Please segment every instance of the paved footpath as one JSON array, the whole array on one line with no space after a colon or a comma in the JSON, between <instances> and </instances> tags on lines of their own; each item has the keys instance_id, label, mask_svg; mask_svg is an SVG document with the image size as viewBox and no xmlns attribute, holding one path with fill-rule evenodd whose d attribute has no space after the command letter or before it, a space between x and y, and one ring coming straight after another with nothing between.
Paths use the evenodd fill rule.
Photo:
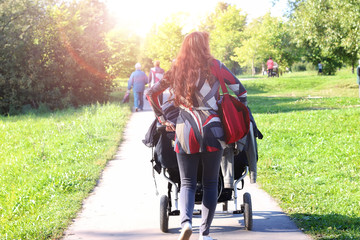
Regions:
<instances>
[{"instance_id":1,"label":"paved footpath","mask_svg":"<svg viewBox=\"0 0 360 240\"><path fill-rule=\"evenodd\" d=\"M142 141L155 116L147 104L144 111L133 113L124 133L124 139L114 159L109 161L98 184L88 198L84 201L82 210L65 233L63 240L117 240L121 239L138 240L176 240L180 231L179 216L170 216L169 221L169 233L161 233L160 228L160 196L166 193L167 182L155 172L160 195L156 196L156 190L152 174L151 159L151 149L145 146ZM288 216L284 214L275 201L255 184L251 184L246 180L244 189L239 193L249 192L252 198L253 218L253 231L247 231L244 227L243 215L235 215L221 211L223 205L219 204L211 229L211 236L217 240L256 239L279 240L307 240L312 239L298 229ZM191 239L198 239L198 227L200 223L200 216L195 216L193 222L194 232ZM234 203L229 201L229 212L234 209ZM238 205L243 200L240 196ZM196 204L197 210L201 207ZM258 163L261 164L261 158Z\"/></svg>"}]
</instances>

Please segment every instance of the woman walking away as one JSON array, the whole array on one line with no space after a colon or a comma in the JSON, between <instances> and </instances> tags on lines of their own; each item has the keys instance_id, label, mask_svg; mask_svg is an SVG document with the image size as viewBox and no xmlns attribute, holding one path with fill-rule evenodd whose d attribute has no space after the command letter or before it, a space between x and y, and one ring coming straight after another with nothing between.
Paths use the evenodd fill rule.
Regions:
<instances>
[{"instance_id":1,"label":"woman walking away","mask_svg":"<svg viewBox=\"0 0 360 240\"><path fill-rule=\"evenodd\" d=\"M215 69L220 67L225 82L244 104L246 104L246 90L236 77L221 63L211 55L209 45L209 35L205 32L193 32L185 37L179 53L170 70L166 72L163 79L157 83L148 91L147 96L160 123L166 126L167 131L176 131L174 151L176 151L181 180L180 199L180 216L182 229L178 240L189 240L192 233L192 221L195 199L198 166L200 161L202 162L202 181L203 185L202 216L199 240L213 240L209 235L210 227L214 216L217 203L219 170L224 147L226 146L221 121L217 113L220 83ZM179 107L180 111L175 124L165 118L158 101L157 96L163 92L168 86L175 106Z\"/></svg>"}]
</instances>

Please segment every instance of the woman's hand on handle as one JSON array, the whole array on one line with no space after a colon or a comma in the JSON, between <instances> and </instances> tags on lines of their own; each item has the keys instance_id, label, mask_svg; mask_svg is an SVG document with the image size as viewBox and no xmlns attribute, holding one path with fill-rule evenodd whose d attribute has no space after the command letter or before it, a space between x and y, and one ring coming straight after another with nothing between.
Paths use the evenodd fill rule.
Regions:
<instances>
[{"instance_id":1,"label":"woman's hand on handle","mask_svg":"<svg viewBox=\"0 0 360 240\"><path fill-rule=\"evenodd\" d=\"M166 131L171 132L175 131L175 125L168 121L166 121L162 124L166 126Z\"/></svg>"}]
</instances>

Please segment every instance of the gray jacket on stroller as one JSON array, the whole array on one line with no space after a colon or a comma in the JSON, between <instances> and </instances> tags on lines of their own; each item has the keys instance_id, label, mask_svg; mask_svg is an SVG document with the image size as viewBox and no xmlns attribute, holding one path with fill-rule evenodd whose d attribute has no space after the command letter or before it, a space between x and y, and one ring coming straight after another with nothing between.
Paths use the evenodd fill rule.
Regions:
<instances>
[{"instance_id":1,"label":"gray jacket on stroller","mask_svg":"<svg viewBox=\"0 0 360 240\"><path fill-rule=\"evenodd\" d=\"M258 129L254 121L250 121L250 130L248 134L243 138L234 144L230 144L225 150L224 148L224 153L222 158L221 165L222 172L224 179L224 188L233 188L234 178L234 159L235 155L243 151L245 152L249 169L250 183L256 183L257 173L257 167L258 155L256 137L262 140L263 136Z\"/></svg>"}]
</instances>

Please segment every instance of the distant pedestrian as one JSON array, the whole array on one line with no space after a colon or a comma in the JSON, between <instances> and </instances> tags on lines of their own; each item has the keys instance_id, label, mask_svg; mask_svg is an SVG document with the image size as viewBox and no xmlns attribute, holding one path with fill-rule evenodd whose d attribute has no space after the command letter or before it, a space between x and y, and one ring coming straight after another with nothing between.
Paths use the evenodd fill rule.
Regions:
<instances>
[{"instance_id":1,"label":"distant pedestrian","mask_svg":"<svg viewBox=\"0 0 360 240\"><path fill-rule=\"evenodd\" d=\"M164 68L163 70L160 66L160 62L161 61L158 60L154 61L154 67L150 69L149 78L149 87L151 87L162 79L164 74ZM158 97L159 101L162 106L163 103L163 93L161 93Z\"/></svg>"},{"instance_id":2,"label":"distant pedestrian","mask_svg":"<svg viewBox=\"0 0 360 240\"><path fill-rule=\"evenodd\" d=\"M271 56L270 58L269 56L269 58L267 62L268 76L268 77L272 77L273 67L274 67L274 63Z\"/></svg>"},{"instance_id":3,"label":"distant pedestrian","mask_svg":"<svg viewBox=\"0 0 360 240\"><path fill-rule=\"evenodd\" d=\"M318 75L322 75L323 71L323 66L321 62L319 62L318 65Z\"/></svg>"},{"instance_id":4,"label":"distant pedestrian","mask_svg":"<svg viewBox=\"0 0 360 240\"><path fill-rule=\"evenodd\" d=\"M360 59L359 61L359 66L358 66L356 71L357 75L357 83L359 86L359 98L360 96Z\"/></svg>"},{"instance_id":5,"label":"distant pedestrian","mask_svg":"<svg viewBox=\"0 0 360 240\"><path fill-rule=\"evenodd\" d=\"M130 91L132 87L133 88L134 96L134 103L135 111L143 110L144 100L144 94L145 86L148 82L148 78L146 74L142 71L141 70L141 66L140 62L135 64L135 69L136 69L131 75L128 81L128 91Z\"/></svg>"}]
</instances>

